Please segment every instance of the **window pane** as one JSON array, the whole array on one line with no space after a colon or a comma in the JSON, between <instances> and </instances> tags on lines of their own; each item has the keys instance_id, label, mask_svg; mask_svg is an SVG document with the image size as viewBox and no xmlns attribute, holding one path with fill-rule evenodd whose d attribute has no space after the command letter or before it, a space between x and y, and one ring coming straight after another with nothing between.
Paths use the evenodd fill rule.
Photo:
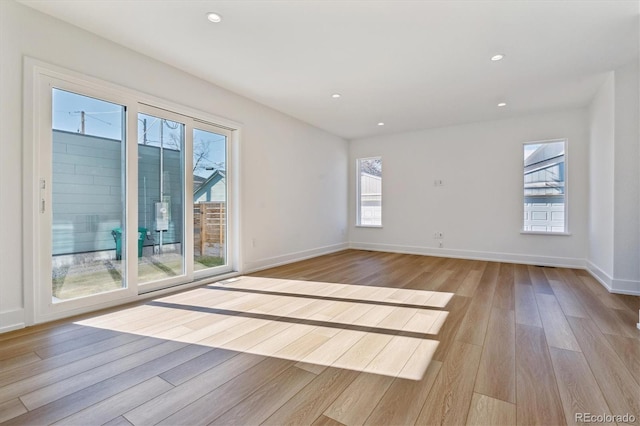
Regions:
<instances>
[{"instance_id":1,"label":"window pane","mask_svg":"<svg viewBox=\"0 0 640 426\"><path fill-rule=\"evenodd\" d=\"M193 200L194 222L194 270L201 270L218 266L226 265L227 253L227 201L226 166L226 136L211 132L198 129L194 129L193 140Z\"/></svg>"},{"instance_id":2,"label":"window pane","mask_svg":"<svg viewBox=\"0 0 640 426\"><path fill-rule=\"evenodd\" d=\"M122 288L126 285L123 276L123 246L122 241L124 218L124 177L125 141L123 132L125 108L120 105L53 88L52 99L52 284L54 302L82 297Z\"/></svg>"},{"instance_id":3,"label":"window pane","mask_svg":"<svg viewBox=\"0 0 640 426\"><path fill-rule=\"evenodd\" d=\"M139 121L138 148L138 202L139 260L138 275L140 283L148 282L184 274L183 249L183 237L184 225L183 220L184 178L184 124L141 113L137 116Z\"/></svg>"},{"instance_id":4,"label":"window pane","mask_svg":"<svg viewBox=\"0 0 640 426\"><path fill-rule=\"evenodd\" d=\"M365 226L381 226L381 209L382 189L381 185L382 177L382 161L380 157L374 158L359 159L357 162L358 168L358 225Z\"/></svg>"},{"instance_id":5,"label":"window pane","mask_svg":"<svg viewBox=\"0 0 640 426\"><path fill-rule=\"evenodd\" d=\"M524 149L524 231L553 232L566 232L565 213L565 140L541 143L525 144Z\"/></svg>"}]
</instances>

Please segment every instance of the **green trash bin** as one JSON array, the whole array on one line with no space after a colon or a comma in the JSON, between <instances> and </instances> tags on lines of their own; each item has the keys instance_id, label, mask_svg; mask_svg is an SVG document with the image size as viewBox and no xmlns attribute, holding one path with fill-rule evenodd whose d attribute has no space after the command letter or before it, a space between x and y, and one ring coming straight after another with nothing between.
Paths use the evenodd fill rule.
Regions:
<instances>
[{"instance_id":1,"label":"green trash bin","mask_svg":"<svg viewBox=\"0 0 640 426\"><path fill-rule=\"evenodd\" d=\"M122 256L122 232L121 228L115 228L111 232L116 244L116 260L121 260ZM138 257L140 258L142 257L143 243L148 229L139 226L138 231Z\"/></svg>"}]
</instances>

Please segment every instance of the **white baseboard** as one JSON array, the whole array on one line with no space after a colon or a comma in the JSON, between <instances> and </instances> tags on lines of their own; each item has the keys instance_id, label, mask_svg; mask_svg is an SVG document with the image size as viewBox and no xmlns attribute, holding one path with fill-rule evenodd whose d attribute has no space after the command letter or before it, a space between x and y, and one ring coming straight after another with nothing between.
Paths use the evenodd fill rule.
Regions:
<instances>
[{"instance_id":1,"label":"white baseboard","mask_svg":"<svg viewBox=\"0 0 640 426\"><path fill-rule=\"evenodd\" d=\"M585 260L577 258L568 258L519 254L475 251L425 247L355 242L349 244L349 248L356 249L389 252L432 256L464 259L526 264L546 266L577 268L585 268Z\"/></svg>"},{"instance_id":2,"label":"white baseboard","mask_svg":"<svg viewBox=\"0 0 640 426\"><path fill-rule=\"evenodd\" d=\"M586 262L586 270L611 293L640 296L640 281L617 279L612 277L592 262L588 260Z\"/></svg>"},{"instance_id":3,"label":"white baseboard","mask_svg":"<svg viewBox=\"0 0 640 426\"><path fill-rule=\"evenodd\" d=\"M586 270L599 282L611 293L613 289L613 278L607 273L600 268L589 260L586 260Z\"/></svg>"},{"instance_id":4,"label":"white baseboard","mask_svg":"<svg viewBox=\"0 0 640 426\"><path fill-rule=\"evenodd\" d=\"M345 242L336 244L298 252L258 260L245 263L241 273L245 274L250 273L299 261L348 249L349 247L348 243Z\"/></svg>"},{"instance_id":5,"label":"white baseboard","mask_svg":"<svg viewBox=\"0 0 640 426\"><path fill-rule=\"evenodd\" d=\"M3 333L23 328L25 327L24 309L21 308L10 311L0 312L0 333Z\"/></svg>"},{"instance_id":6,"label":"white baseboard","mask_svg":"<svg viewBox=\"0 0 640 426\"><path fill-rule=\"evenodd\" d=\"M613 281L613 286L611 292L621 294L640 296L640 281L615 279Z\"/></svg>"}]
</instances>

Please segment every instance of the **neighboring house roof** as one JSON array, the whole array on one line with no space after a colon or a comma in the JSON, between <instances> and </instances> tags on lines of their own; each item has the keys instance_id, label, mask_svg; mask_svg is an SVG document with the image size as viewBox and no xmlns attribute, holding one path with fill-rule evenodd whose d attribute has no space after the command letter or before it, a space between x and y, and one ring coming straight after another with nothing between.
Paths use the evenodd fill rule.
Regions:
<instances>
[{"instance_id":1,"label":"neighboring house roof","mask_svg":"<svg viewBox=\"0 0 640 426\"><path fill-rule=\"evenodd\" d=\"M193 176L194 180L194 190L193 199L197 200L208 192L210 188L225 178L225 170L215 170L212 175L208 178L204 178L200 176L196 175Z\"/></svg>"},{"instance_id":2,"label":"neighboring house roof","mask_svg":"<svg viewBox=\"0 0 640 426\"><path fill-rule=\"evenodd\" d=\"M546 143L537 148L534 152L525 159L525 174L543 168L548 167L564 160L564 143Z\"/></svg>"}]
</instances>

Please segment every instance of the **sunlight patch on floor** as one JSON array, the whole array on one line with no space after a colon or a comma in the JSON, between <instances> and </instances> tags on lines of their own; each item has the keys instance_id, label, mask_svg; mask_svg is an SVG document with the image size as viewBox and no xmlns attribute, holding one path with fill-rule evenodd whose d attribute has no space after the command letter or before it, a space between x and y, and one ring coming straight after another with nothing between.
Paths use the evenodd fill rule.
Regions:
<instances>
[{"instance_id":1,"label":"sunlight patch on floor","mask_svg":"<svg viewBox=\"0 0 640 426\"><path fill-rule=\"evenodd\" d=\"M252 277L243 277L231 282L217 283L185 292L156 299L143 305L77 322L77 324L169 340L297 361L304 368L320 371L328 366L414 380L421 379L438 345L436 337L447 318L449 312L433 308L444 308L453 294L427 291Z\"/></svg>"}]
</instances>

